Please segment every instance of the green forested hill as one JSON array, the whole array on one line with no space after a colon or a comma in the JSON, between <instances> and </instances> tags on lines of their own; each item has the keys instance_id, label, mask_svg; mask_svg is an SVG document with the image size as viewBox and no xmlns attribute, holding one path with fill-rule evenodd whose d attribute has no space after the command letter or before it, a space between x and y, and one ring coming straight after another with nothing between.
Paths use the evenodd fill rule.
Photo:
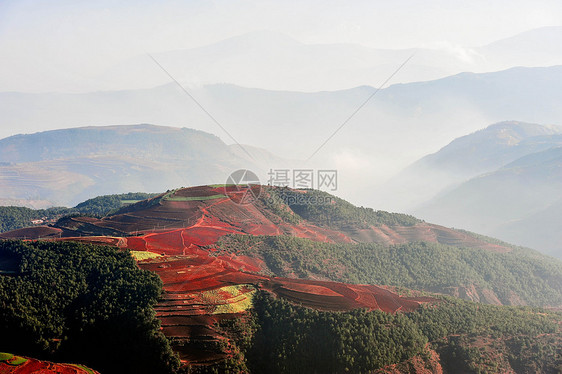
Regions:
<instances>
[{"instance_id":1,"label":"green forested hill","mask_svg":"<svg viewBox=\"0 0 562 374\"><path fill-rule=\"evenodd\" d=\"M0 233L21 228L27 227L32 225L31 220L43 220L47 221L54 220L62 216L78 214L101 217L121 207L126 204L149 198L155 195L147 193L127 193L121 194L99 196L85 201L72 208L62 207L56 207L45 209L32 209L24 207L8 206L0 206Z\"/></svg>"},{"instance_id":2,"label":"green forested hill","mask_svg":"<svg viewBox=\"0 0 562 374\"><path fill-rule=\"evenodd\" d=\"M349 244L328 244L287 236L228 236L221 239L218 246L222 252L243 254L264 259L269 272L277 276L297 276L303 278L317 277L343 282L399 286L454 295L459 288L470 290L474 286L476 294L468 299L491 303L496 299L503 304L553 305L562 305L562 262L530 250L514 249L506 254L471 248L460 248L434 243L421 242L390 246L371 243Z\"/></svg>"},{"instance_id":3,"label":"green forested hill","mask_svg":"<svg viewBox=\"0 0 562 374\"><path fill-rule=\"evenodd\" d=\"M32 226L32 220L52 220L62 215L69 214L72 208L57 207L46 209L33 209L25 207L9 206L0 206L0 232L4 232L21 228Z\"/></svg>"},{"instance_id":4,"label":"green forested hill","mask_svg":"<svg viewBox=\"0 0 562 374\"><path fill-rule=\"evenodd\" d=\"M162 283L156 275L138 268L134 260L128 253L112 248L66 242L62 243L42 242L0 241L0 351L16 353L56 361L81 362L103 373L171 373L179 365L166 339L160 332L153 308L161 292Z\"/></svg>"},{"instance_id":5,"label":"green forested hill","mask_svg":"<svg viewBox=\"0 0 562 374\"><path fill-rule=\"evenodd\" d=\"M393 369L384 369L390 365L399 365L399 372L440 372L439 365L449 373L491 373L515 371L519 373L555 373L562 368L562 335L560 329L561 314L525 307L514 307L486 305L444 297L413 312L393 315L377 311L356 310L348 312L328 312L305 308L271 296L262 291L254 299L254 306L249 317L221 323L222 327L234 337L235 343L229 348L241 352L237 359L209 367L194 368L193 372L212 373L220 372L285 373L396 373ZM439 360L435 359L432 349L439 353Z\"/></svg>"},{"instance_id":6,"label":"green forested hill","mask_svg":"<svg viewBox=\"0 0 562 374\"><path fill-rule=\"evenodd\" d=\"M228 235L196 252L205 259L201 264L172 269L171 276L192 270L207 272L207 267L243 255L265 265L261 271L266 275L387 286L406 297L415 295L422 306L410 312L401 309L394 315L375 310L350 310L342 312L308 308L279 296L275 299L260 280L248 281L255 292L248 299L248 311L225 316L197 314L195 323L184 326L168 318L168 313L191 313L191 303L200 303L192 293L178 305L167 304L159 310L169 341L160 334L153 307L160 294L162 284L155 274L140 271L129 255L111 248L61 242L0 241L0 329L0 350L57 361L74 360L104 372L211 373L376 373L434 371L477 373L489 372L554 373L561 368L562 314L537 307L562 306L562 262L532 250L516 247L464 231L463 235L498 245L464 248L462 240L453 245L415 241L393 245L370 243L329 243L288 236ZM426 225L414 217L357 207L326 193L265 187L265 192L256 208L275 224L291 228L286 222L303 224L297 228L320 226L340 230L374 226L409 230ZM135 199L134 195L98 197L72 209L107 215L108 209ZM217 211L210 209L203 213L220 220L235 220L228 209ZM203 351L216 359L189 363L192 348L198 354ZM187 363L181 370L169 344L178 350ZM127 207L133 209L155 208L152 201ZM203 331L204 340L190 339L195 328ZM159 261L179 257L191 258L192 254L159 256ZM334 203L314 204L314 199L328 199ZM206 257L226 255L215 261ZM214 333L221 339L206 339ZM161 246L174 245L163 239Z\"/></svg>"},{"instance_id":7,"label":"green forested hill","mask_svg":"<svg viewBox=\"0 0 562 374\"><path fill-rule=\"evenodd\" d=\"M264 187L264 192L260 199L266 207L289 222L295 223L303 219L317 225L331 227L335 229L346 229L350 227L363 228L370 226L393 225L411 226L422 221L412 216L398 213L393 213L361 207L357 207L347 201L325 192L317 190L305 190L307 191L284 188L278 188ZM292 212L287 211L285 207L289 207Z\"/></svg>"}]
</instances>

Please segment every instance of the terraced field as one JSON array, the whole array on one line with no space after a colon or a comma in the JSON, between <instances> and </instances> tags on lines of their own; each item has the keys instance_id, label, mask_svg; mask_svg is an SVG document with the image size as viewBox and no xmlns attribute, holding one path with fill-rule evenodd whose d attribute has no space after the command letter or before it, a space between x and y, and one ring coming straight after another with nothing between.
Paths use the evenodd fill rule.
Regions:
<instances>
[{"instance_id":1,"label":"terraced field","mask_svg":"<svg viewBox=\"0 0 562 374\"><path fill-rule=\"evenodd\" d=\"M39 373L79 374L99 374L98 372L81 365L55 363L14 355L10 353L6 353L0 352L0 373L5 374L16 374Z\"/></svg>"},{"instance_id":2,"label":"terraced field","mask_svg":"<svg viewBox=\"0 0 562 374\"><path fill-rule=\"evenodd\" d=\"M252 296L257 289L266 290L277 296L301 305L321 310L342 311L360 308L385 311L391 313L414 310L422 303L432 301L428 299L405 298L385 289L374 286L350 285L332 282L269 277L259 274L262 264L255 260L237 255L214 257L208 252L198 250L189 254L161 256L137 262L141 268L156 272L164 282L164 294L156 308L157 316L162 323L163 332L173 340L175 349L186 363L195 364L203 364L217 361L225 358L224 353L201 350L194 351L193 346L200 347L209 342L217 342L226 339L216 327L216 323L221 320L235 318L252 306Z\"/></svg>"},{"instance_id":3,"label":"terraced field","mask_svg":"<svg viewBox=\"0 0 562 374\"><path fill-rule=\"evenodd\" d=\"M16 238L78 241L109 245L133 251L139 267L155 272L162 279L164 292L156 310L163 332L172 340L174 349L185 364L203 365L219 361L230 355L229 351L217 349L218 343L228 340L217 324L221 321L236 318L252 307L252 300L256 290L263 290L296 304L325 311L345 311L360 308L394 313L414 310L424 303L436 301L428 298L407 298L375 285L356 285L317 280L270 277L262 259L238 255L235 249L230 253L217 255L214 246L220 238L228 234L277 236L286 235L328 243L348 243L371 242L392 244L423 240L431 242L462 244L467 246L505 252L508 248L490 244L459 231L425 223L407 226L389 225L372 226L364 229L353 228L338 230L332 227L316 225L303 219L288 220L277 214L258 201L253 204L237 204L236 200L242 192L232 186L217 185L173 190L150 199L127 205L113 215L104 218L76 217L61 220L55 227L35 227L2 234L2 238Z\"/></svg>"}]
</instances>

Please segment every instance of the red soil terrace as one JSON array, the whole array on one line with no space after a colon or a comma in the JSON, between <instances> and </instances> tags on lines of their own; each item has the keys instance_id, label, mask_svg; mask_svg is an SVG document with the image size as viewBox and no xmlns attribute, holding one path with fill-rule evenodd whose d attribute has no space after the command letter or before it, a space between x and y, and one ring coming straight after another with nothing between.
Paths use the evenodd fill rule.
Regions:
<instances>
[{"instance_id":1,"label":"red soil terrace","mask_svg":"<svg viewBox=\"0 0 562 374\"><path fill-rule=\"evenodd\" d=\"M191 345L186 345L185 342L217 341L225 338L216 329L215 323L222 319L238 317L240 311L226 313L219 308L230 303L234 304L248 298L255 289L263 289L297 304L321 310L344 311L359 308L384 311L391 313L414 310L422 303L431 300L425 299L405 298L380 287L367 285L351 285L334 282L281 278L272 278L259 274L262 263L253 259L241 256L229 256L213 257L210 253L200 250L188 255L164 256L139 262L140 268L156 272L164 282L164 294L156 308L157 316L161 321L164 333L175 340L175 349L183 360L192 364L205 364L225 357L211 352L199 352L195 354ZM239 294L235 296L222 290L229 286L241 286ZM207 291L214 291L212 300L204 296Z\"/></svg>"},{"instance_id":2,"label":"red soil terrace","mask_svg":"<svg viewBox=\"0 0 562 374\"><path fill-rule=\"evenodd\" d=\"M229 234L266 235L289 235L319 241L333 243L372 242L390 245L418 241L437 242L445 244L479 248L496 251L509 251L509 248L483 241L463 232L428 223L421 223L411 226L372 226L365 229L349 228L339 231L326 227L320 227L304 220L297 224L287 223L258 200L253 204L236 204L236 196L246 192L231 186L201 186L173 191L126 207L116 214L100 219L88 217L75 217L66 219L55 227L39 226L0 234L0 238L25 238L29 239L63 237L98 236L128 237L128 246L140 250L148 250L164 254L178 254L215 243L220 237Z\"/></svg>"},{"instance_id":3,"label":"red soil terrace","mask_svg":"<svg viewBox=\"0 0 562 374\"><path fill-rule=\"evenodd\" d=\"M99 374L98 372L91 369L87 370L79 365L54 363L46 361L41 361L36 359L25 357L15 356L11 360L0 361L0 374L18 374L41 373L45 374L49 373L66 374L82 374L95 373ZM23 358L26 361L20 364L15 360Z\"/></svg>"},{"instance_id":4,"label":"red soil terrace","mask_svg":"<svg viewBox=\"0 0 562 374\"><path fill-rule=\"evenodd\" d=\"M248 191L238 191L232 187L214 187L204 186L173 191L130 206L111 216L101 219L78 217L68 219L56 227L35 227L2 234L0 238L46 238L50 240L69 240L108 245L156 254L155 258L139 261L139 267L157 273L163 281L164 292L156 310L164 333L172 339L174 347L184 362L192 364L205 364L225 358L229 353L200 350L198 343L228 339L218 329L216 323L222 319L239 317L250 305L254 290L261 289L300 305L321 310L340 311L363 308L391 313L414 310L423 303L433 301L427 298L406 298L386 289L371 285L355 285L324 281L268 277L261 273L265 267L261 260L234 254L217 256L211 248L222 236L229 234L254 235L290 235L328 243L374 242L393 244L421 240L484 248L503 251L508 249L487 243L461 232L435 225L423 223L413 226L379 227L341 232L302 221L298 224L287 223L259 203L243 205L235 203L229 198Z\"/></svg>"}]
</instances>

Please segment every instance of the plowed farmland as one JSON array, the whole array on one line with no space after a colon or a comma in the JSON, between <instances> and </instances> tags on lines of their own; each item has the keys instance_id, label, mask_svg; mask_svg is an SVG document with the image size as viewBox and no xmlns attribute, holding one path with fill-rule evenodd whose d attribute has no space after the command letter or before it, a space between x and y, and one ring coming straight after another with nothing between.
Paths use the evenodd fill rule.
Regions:
<instances>
[{"instance_id":1,"label":"plowed farmland","mask_svg":"<svg viewBox=\"0 0 562 374\"><path fill-rule=\"evenodd\" d=\"M408 226L386 225L344 229L315 224L299 218L287 207L284 212L270 209L261 201L250 204L236 204L236 197L240 192L232 186L202 186L171 191L147 200L132 204L105 218L75 217L62 219L52 227L36 227L3 234L3 238L13 238L80 241L110 245L152 255L138 257L138 267L155 272L162 279L164 292L156 309L164 333L172 340L174 348L184 363L202 365L215 362L230 356L228 350L217 350L214 344L229 339L218 326L220 321L239 317L252 307L252 300L257 290L265 290L275 296L303 306L325 311L345 311L356 309L380 310L389 313L413 310L432 299L403 297L386 289L371 285L354 285L327 281L273 277L264 271L266 267L261 259L238 255L235 250L227 254L217 255L213 246L221 237L231 234L246 235L291 236L329 243L375 242L393 244L419 240L438 242L464 242L468 246L501 251L509 249L490 244L453 230L425 223Z\"/></svg>"},{"instance_id":2,"label":"plowed farmland","mask_svg":"<svg viewBox=\"0 0 562 374\"><path fill-rule=\"evenodd\" d=\"M81 365L54 363L15 355L8 353L4 353L0 352L0 373L5 374L46 373L73 374L97 374L98 372Z\"/></svg>"}]
</instances>

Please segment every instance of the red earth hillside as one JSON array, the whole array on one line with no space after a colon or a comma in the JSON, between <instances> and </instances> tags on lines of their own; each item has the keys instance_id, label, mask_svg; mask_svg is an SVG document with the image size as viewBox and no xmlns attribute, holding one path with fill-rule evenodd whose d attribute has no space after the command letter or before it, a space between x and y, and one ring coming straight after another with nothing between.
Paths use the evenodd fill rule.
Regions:
<instances>
[{"instance_id":1,"label":"red earth hillside","mask_svg":"<svg viewBox=\"0 0 562 374\"><path fill-rule=\"evenodd\" d=\"M252 297L257 289L268 290L277 296L301 305L321 310L342 311L360 308L385 311L391 313L414 310L422 303L430 301L429 299L406 298L377 286L359 285L351 285L334 282L269 277L259 274L261 263L250 258L236 255L215 257L209 252L199 250L188 255L161 255L151 259L139 261L139 266L144 269L156 272L164 282L164 293L156 309L158 317L162 323L164 333L174 341L174 347L184 361L194 364L201 364L213 362L225 358L228 354L194 349L200 342L219 341L226 338L216 328L215 323L222 319L237 317L252 305Z\"/></svg>"},{"instance_id":2,"label":"red earth hillside","mask_svg":"<svg viewBox=\"0 0 562 374\"><path fill-rule=\"evenodd\" d=\"M171 191L148 200L131 205L110 216L100 219L88 217L76 217L64 219L54 227L39 226L0 234L0 238L24 238L29 239L63 237L100 236L129 237L127 246L140 250L150 250L158 253L173 254L187 253L194 249L215 243L221 236L229 234L264 235L289 235L318 241L334 243L373 242L387 245L400 244L417 241L436 242L450 245L479 248L496 251L509 251L510 248L484 241L464 232L432 224L421 222L411 225L386 224L339 228L316 225L303 219L288 221L277 212L272 210L261 200L256 200L251 204L237 204L238 190L232 186L200 186ZM281 210L287 215L296 216L288 205L284 205ZM263 186L262 195L266 196L273 187ZM290 190L305 195L307 190Z\"/></svg>"},{"instance_id":3,"label":"red earth hillside","mask_svg":"<svg viewBox=\"0 0 562 374\"><path fill-rule=\"evenodd\" d=\"M69 374L99 374L98 372L81 365L67 364L62 364L39 360L27 357L18 356L8 353L4 353L0 352L0 374L15 374L46 373Z\"/></svg>"},{"instance_id":4,"label":"red earth hillside","mask_svg":"<svg viewBox=\"0 0 562 374\"><path fill-rule=\"evenodd\" d=\"M231 186L202 186L171 191L151 199L131 205L106 218L76 217L62 219L55 227L37 227L1 234L2 238L15 238L55 240L68 240L110 245L133 250L141 268L155 272L162 279L164 292L156 310L164 331L185 364L203 365L223 359L231 354L228 350L210 349L207 343L228 341L228 337L218 327L217 322L243 315L252 305L252 300L257 290L264 290L297 304L321 310L342 311L363 308L391 313L414 310L422 304L433 300L426 298L407 298L375 285L356 285L325 281L269 277L263 274L265 266L261 260L231 253L219 256L212 248L219 238L229 234L252 235L289 235L329 243L375 242L391 244L422 240L500 250L504 250L461 232L422 222L411 226L371 226L367 228L338 230L331 227L315 225L303 219L289 220L282 214L294 214L287 205L282 212L269 209L262 201L244 205L236 203L236 189Z\"/></svg>"}]
</instances>

